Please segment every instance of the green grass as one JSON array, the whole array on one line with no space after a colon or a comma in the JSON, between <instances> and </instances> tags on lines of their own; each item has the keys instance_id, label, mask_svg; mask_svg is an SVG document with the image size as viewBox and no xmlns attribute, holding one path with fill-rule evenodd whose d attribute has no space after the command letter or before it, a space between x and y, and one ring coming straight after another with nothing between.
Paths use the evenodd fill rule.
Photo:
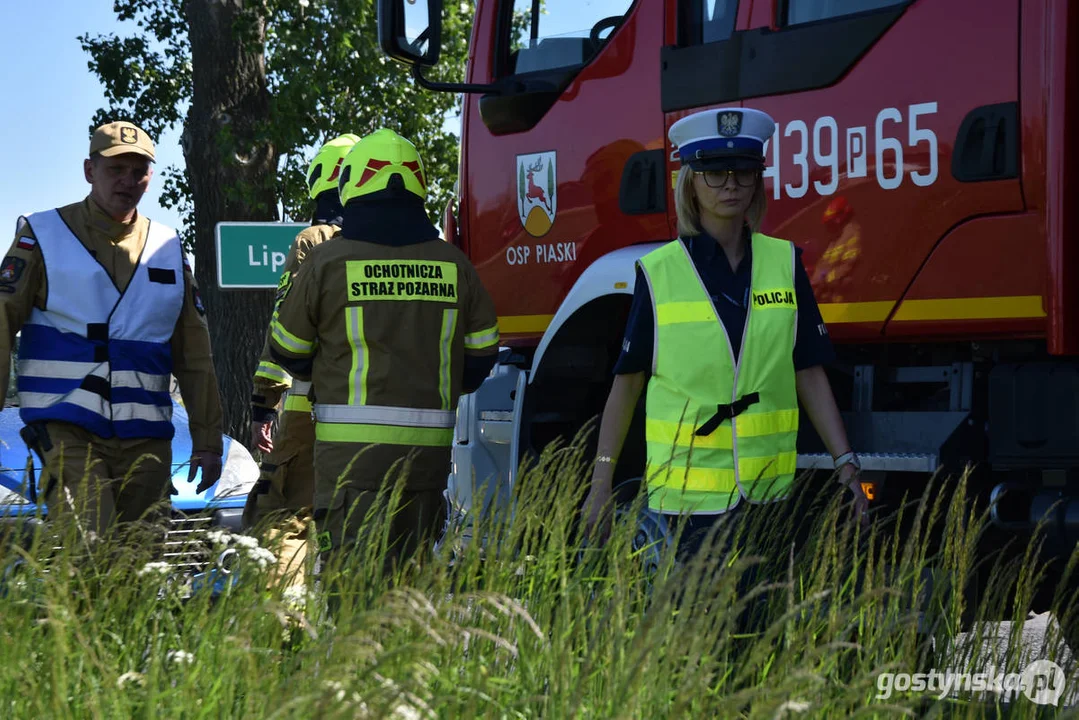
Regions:
<instances>
[{"instance_id":1,"label":"green grass","mask_svg":"<svg viewBox=\"0 0 1079 720\"><path fill-rule=\"evenodd\" d=\"M879 673L959 668L959 660L931 655L913 598L924 597L922 622L940 642L958 634L962 616L999 621L1007 600L1024 609L1041 566L1031 558L981 569L999 581L970 608L959 591L974 572L974 548L985 519L968 514L965 477L945 484L908 509L915 531L864 530L847 520L846 498L833 490L750 515L736 539L740 554L703 553L690 565L676 565L668 556L650 572L643 552L631 549L636 525L632 508L617 520L606 546L583 544L575 520L590 468L575 447L553 447L519 479L512 522L483 521L474 531L486 543L449 540L440 557L429 554L385 577L379 573L387 508L393 508L401 486L386 485L382 509L368 520L371 541L340 567L327 568L301 602L266 584L266 572L249 559L239 584L215 601L203 592L185 600L152 570L153 542L87 544L70 534L63 549L42 564L50 539L42 532L26 550L5 541L3 568L19 557L26 563L0 600L0 718L507 718L1048 717L1065 715L1063 709L1037 706L1021 695L1007 705L896 692L887 700L877 699ZM747 606L766 614L758 635L742 636L738 617ZM980 672L989 663L984 640L974 636L966 666ZM324 581L332 576L340 586L339 606L328 616ZM811 541L799 549L790 545L800 522L812 522ZM743 569L758 565L757 584L739 587ZM934 528L949 540L932 556L928 540ZM1017 636L1009 655L1021 670ZM925 585L927 567L936 569L931 589Z\"/></svg>"}]
</instances>

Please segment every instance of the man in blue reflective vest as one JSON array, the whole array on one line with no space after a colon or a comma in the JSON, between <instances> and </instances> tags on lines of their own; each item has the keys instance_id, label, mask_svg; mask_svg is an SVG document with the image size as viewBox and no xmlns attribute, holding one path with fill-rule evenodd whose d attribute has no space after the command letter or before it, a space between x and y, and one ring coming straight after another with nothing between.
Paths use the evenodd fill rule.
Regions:
<instances>
[{"instance_id":1,"label":"man in blue reflective vest","mask_svg":"<svg viewBox=\"0 0 1079 720\"><path fill-rule=\"evenodd\" d=\"M74 517L83 530L101 536L114 522L149 518L147 513L167 499L171 476L173 426L170 380L175 375L189 415L193 447L191 475L202 468L201 493L221 476L222 414L202 302L176 232L139 214L136 209L151 179L155 146L143 130L126 121L99 126L93 134L83 173L92 190L82 202L19 217L15 241L0 266L0 398L6 396L11 350L20 331L17 382L20 414L45 465L40 482L50 517Z\"/></svg>"}]
</instances>

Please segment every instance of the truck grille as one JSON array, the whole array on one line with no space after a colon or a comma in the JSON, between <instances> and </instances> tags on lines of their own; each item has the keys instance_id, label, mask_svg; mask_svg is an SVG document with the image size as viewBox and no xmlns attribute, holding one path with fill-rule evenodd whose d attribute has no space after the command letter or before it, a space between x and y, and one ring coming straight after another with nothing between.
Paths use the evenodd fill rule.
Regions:
<instances>
[{"instance_id":1,"label":"truck grille","mask_svg":"<svg viewBox=\"0 0 1079 720\"><path fill-rule=\"evenodd\" d=\"M202 572L212 560L210 549L205 541L201 539L212 526L212 517L208 515L187 516L179 514L172 516L165 538L163 560L181 572Z\"/></svg>"},{"instance_id":2,"label":"truck grille","mask_svg":"<svg viewBox=\"0 0 1079 720\"><path fill-rule=\"evenodd\" d=\"M152 560L167 563L177 575L188 575L205 571L215 564L210 542L206 537L206 533L215 527L213 517L208 514L186 515L177 512L170 519L164 534L164 542ZM49 557L61 553L64 549L54 540L44 545L45 555L39 558L45 572L48 572ZM28 526L37 526L40 522L31 520ZM29 534L25 542L29 543ZM15 564L22 565L21 560Z\"/></svg>"}]
</instances>

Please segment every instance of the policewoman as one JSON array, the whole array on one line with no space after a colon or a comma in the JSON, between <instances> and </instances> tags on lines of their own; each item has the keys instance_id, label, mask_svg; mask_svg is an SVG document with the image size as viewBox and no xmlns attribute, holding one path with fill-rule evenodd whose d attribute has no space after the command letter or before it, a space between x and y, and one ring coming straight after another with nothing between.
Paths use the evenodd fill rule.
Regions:
<instances>
[{"instance_id":1,"label":"policewoman","mask_svg":"<svg viewBox=\"0 0 1079 720\"><path fill-rule=\"evenodd\" d=\"M270 326L267 330L263 351L253 379L252 404L252 446L266 454L262 460L260 477L249 494L244 510L243 523L246 530L252 530L266 519L273 526L266 529L272 541L280 539L278 571L281 577L291 575L293 584L302 583L307 548L307 534L314 494L313 452L315 436L311 402L308 397L311 387L310 381L295 379L272 359L270 352ZM315 205L311 226L302 230L290 245L279 285L283 289L300 269L310 250L335 236L341 230L343 209L339 198L338 181L345 157L360 138L354 134L343 134L326 142L310 162L307 174L308 195ZM271 434L274 419L279 419L276 437Z\"/></svg>"},{"instance_id":2,"label":"policewoman","mask_svg":"<svg viewBox=\"0 0 1079 720\"><path fill-rule=\"evenodd\" d=\"M586 527L592 528L611 497L613 474L641 392L645 392L646 485L649 508L669 520L686 522L682 552L691 551L705 529L719 517L743 506L776 501L789 496L795 473L799 399L833 457L840 484L854 493L856 513L865 520L868 503L855 477L860 464L848 444L845 430L822 366L833 360L833 351L800 256L801 251L790 242L760 233L766 205L763 146L776 127L767 113L747 108L720 108L695 113L677 121L668 132L682 159L674 190L680 237L638 260L635 293L613 385L602 417L594 474L584 509Z\"/></svg>"},{"instance_id":3,"label":"policewoman","mask_svg":"<svg viewBox=\"0 0 1079 720\"><path fill-rule=\"evenodd\" d=\"M392 130L382 128L358 141L343 162L338 188L344 208L341 236L312 249L300 271L284 290L272 327L271 352L275 361L296 378L311 379L316 422L314 515L323 568L335 555L352 550L360 540L360 528L385 481L395 482L398 471L408 471L401 506L391 521L385 566L388 570L433 537L442 525L457 401L462 392L473 392L494 366L499 337L495 307L469 260L457 247L442 241L426 213L427 178L416 146Z\"/></svg>"}]
</instances>

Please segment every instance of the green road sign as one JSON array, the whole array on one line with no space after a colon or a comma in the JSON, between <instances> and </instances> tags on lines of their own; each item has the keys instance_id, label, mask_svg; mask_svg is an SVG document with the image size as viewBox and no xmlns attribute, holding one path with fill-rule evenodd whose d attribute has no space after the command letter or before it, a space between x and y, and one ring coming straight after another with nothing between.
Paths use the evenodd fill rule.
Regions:
<instances>
[{"instance_id":1,"label":"green road sign","mask_svg":"<svg viewBox=\"0 0 1079 720\"><path fill-rule=\"evenodd\" d=\"M277 287L290 246L299 232L310 225L305 223L259 222L218 222L215 229L218 272L218 284L221 289L272 289Z\"/></svg>"}]
</instances>

